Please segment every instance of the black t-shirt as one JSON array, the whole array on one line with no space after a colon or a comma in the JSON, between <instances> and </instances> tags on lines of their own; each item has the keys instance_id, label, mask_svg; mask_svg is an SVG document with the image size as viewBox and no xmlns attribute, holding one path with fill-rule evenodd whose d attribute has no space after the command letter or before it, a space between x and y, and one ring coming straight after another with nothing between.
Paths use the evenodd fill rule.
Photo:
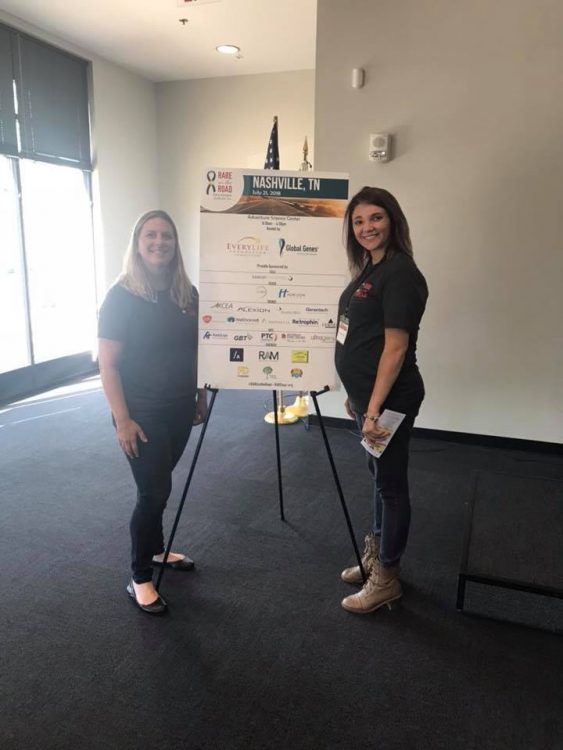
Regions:
<instances>
[{"instance_id":1,"label":"black t-shirt","mask_svg":"<svg viewBox=\"0 0 563 750\"><path fill-rule=\"evenodd\" d=\"M119 369L126 401L131 412L136 414L170 406L195 397L198 332L198 295L194 288L194 301L190 308L182 310L171 299L168 291L158 292L154 303L131 293L123 287L117 284L109 289L99 312L98 337L121 342L123 346Z\"/></svg>"},{"instance_id":2,"label":"black t-shirt","mask_svg":"<svg viewBox=\"0 0 563 750\"><path fill-rule=\"evenodd\" d=\"M344 344L336 343L335 360L337 370L354 409L362 413L366 411L374 385L379 362L384 346L384 328L399 328L409 332L409 344L401 370L382 408L388 408L415 416L424 397L424 387L416 362L416 347L419 324L425 309L428 291L425 279L411 258L403 253L396 253L374 265L370 262L359 276L350 283L341 296L339 303L339 317L344 314L349 320L348 332Z\"/></svg>"}]
</instances>

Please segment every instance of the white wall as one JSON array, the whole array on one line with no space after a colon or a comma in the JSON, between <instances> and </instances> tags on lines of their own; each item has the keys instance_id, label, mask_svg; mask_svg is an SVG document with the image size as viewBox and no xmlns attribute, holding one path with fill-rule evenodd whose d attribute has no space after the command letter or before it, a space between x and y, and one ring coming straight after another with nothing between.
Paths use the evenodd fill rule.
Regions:
<instances>
[{"instance_id":1,"label":"white wall","mask_svg":"<svg viewBox=\"0 0 563 750\"><path fill-rule=\"evenodd\" d=\"M120 271L123 257L132 227L138 216L146 211L159 207L155 84L106 61L95 59L92 66L93 84L93 105L94 177L97 195L95 210L98 255L103 261L100 283L102 293Z\"/></svg>"},{"instance_id":2,"label":"white wall","mask_svg":"<svg viewBox=\"0 0 563 750\"><path fill-rule=\"evenodd\" d=\"M563 4L556 0L472 0L468 3L436 0L319 0L316 81L316 168L350 171L353 191L366 184L384 186L397 196L411 224L416 259L429 281L430 297L420 337L420 360L428 394L418 424L422 427L558 442L563 440L563 294L563 212L561 202L563 179L563 97L560 92L563 70ZM395 157L389 164L372 164L367 159L368 134L388 130L395 138ZM351 89L350 78L354 66L366 69L366 86L360 90ZM330 393L327 412L342 417L341 397Z\"/></svg>"},{"instance_id":3,"label":"white wall","mask_svg":"<svg viewBox=\"0 0 563 750\"><path fill-rule=\"evenodd\" d=\"M0 10L0 21L26 32L90 61L93 84L92 108L94 159L93 188L95 232L98 273L98 294L100 297L119 271L131 228L139 214L158 205L155 97L154 84L77 46L64 41Z\"/></svg>"},{"instance_id":4,"label":"white wall","mask_svg":"<svg viewBox=\"0 0 563 750\"><path fill-rule=\"evenodd\" d=\"M159 183L162 207L169 211L177 222L187 269L195 283L199 272L199 213L202 174L208 167L263 168L266 150L274 115L278 116L279 140L281 169L300 169L304 138L308 135L309 159L313 163L314 93L314 71L294 72L195 80L157 84L157 105L160 175Z\"/></svg>"}]
</instances>

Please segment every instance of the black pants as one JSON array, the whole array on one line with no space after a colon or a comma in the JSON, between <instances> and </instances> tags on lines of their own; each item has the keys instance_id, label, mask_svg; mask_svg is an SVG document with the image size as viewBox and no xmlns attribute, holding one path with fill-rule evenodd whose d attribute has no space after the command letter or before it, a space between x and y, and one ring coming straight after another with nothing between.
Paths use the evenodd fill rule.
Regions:
<instances>
[{"instance_id":1,"label":"black pants","mask_svg":"<svg viewBox=\"0 0 563 750\"><path fill-rule=\"evenodd\" d=\"M140 425L148 440L146 444L138 439L139 458L128 459L137 487L137 502L130 521L132 578L137 583L152 581L152 557L163 552L165 548L162 523L163 513L170 495L172 486L172 472L184 450L190 434L194 416L195 400L191 399L171 407L155 410L150 413L136 413L132 409L132 418Z\"/></svg>"},{"instance_id":2,"label":"black pants","mask_svg":"<svg viewBox=\"0 0 563 750\"><path fill-rule=\"evenodd\" d=\"M409 445L415 417L411 415L407 415L379 459L366 452L368 467L373 479L373 534L380 537L379 558L384 567L398 565L406 546L409 532L411 513L408 477ZM361 414L356 413L356 420L361 432L363 421Z\"/></svg>"}]
</instances>

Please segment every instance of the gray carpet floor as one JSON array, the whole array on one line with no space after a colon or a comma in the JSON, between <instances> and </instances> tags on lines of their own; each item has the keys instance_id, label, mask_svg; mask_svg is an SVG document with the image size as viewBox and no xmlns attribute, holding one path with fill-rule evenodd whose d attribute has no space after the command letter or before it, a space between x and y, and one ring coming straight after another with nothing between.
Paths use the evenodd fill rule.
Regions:
<instances>
[{"instance_id":1,"label":"gray carpet floor","mask_svg":"<svg viewBox=\"0 0 563 750\"><path fill-rule=\"evenodd\" d=\"M90 389L51 393L0 412L1 569L2 573L0 683L1 706L0 743L1 750L185 750L349 750L560 750L563 736L563 601L468 583L466 615L456 611L455 602L466 507L478 472L481 490L472 549L473 564L557 586L563 573L561 550L563 461L558 456L464 446L451 442L415 439L412 446L411 477L413 504L411 537L403 565L405 595L399 608L361 617L344 612L339 600L351 590L338 578L341 568L352 561L353 553L318 426L307 430L302 422L280 429L286 523L280 521L273 427L262 420L272 403L269 393L219 392L174 545L196 559L194 573L167 572L160 589L171 606L168 616L153 619L138 610L124 592L128 577L128 523L135 496L127 465L118 450L103 396L94 380ZM370 528L369 480L357 436L351 430L327 430L357 537ZM196 429L177 471L166 522L170 527L199 433Z\"/></svg>"}]
</instances>

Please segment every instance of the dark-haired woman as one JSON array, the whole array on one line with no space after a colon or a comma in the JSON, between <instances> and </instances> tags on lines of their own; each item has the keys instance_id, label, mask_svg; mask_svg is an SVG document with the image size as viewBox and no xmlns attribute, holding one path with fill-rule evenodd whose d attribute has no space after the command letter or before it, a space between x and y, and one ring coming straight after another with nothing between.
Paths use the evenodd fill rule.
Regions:
<instances>
[{"instance_id":1,"label":"dark-haired woman","mask_svg":"<svg viewBox=\"0 0 563 750\"><path fill-rule=\"evenodd\" d=\"M368 457L368 465L374 481L373 496L373 529L366 537L362 563L368 577L360 591L345 598L341 605L348 611L358 613L371 612L400 598L402 591L398 576L400 559L406 547L410 522L410 502L408 480L408 461L409 443L414 421L424 397L424 385L416 361L417 334L428 296L425 279L414 262L408 223L396 199L385 189L365 187L350 200L345 217L346 245L352 280L339 300L339 321L335 357L337 370L348 396L345 405L348 415L355 419L365 439L372 444L388 433L377 421L384 410L389 409L402 413L405 417L380 458ZM342 580L352 584L363 584L360 568L356 566L342 571Z\"/></svg>"},{"instance_id":2,"label":"dark-haired woman","mask_svg":"<svg viewBox=\"0 0 563 750\"><path fill-rule=\"evenodd\" d=\"M163 514L172 486L172 471L183 453L193 425L205 420L207 409L205 390L197 390L197 367L198 295L185 272L174 222L165 211L153 210L140 217L133 230L122 273L108 292L100 310L99 321L99 364L103 388L111 410L119 443L129 462L137 488L137 502L130 521L132 577L127 587L128 594L142 610L151 614L163 613L167 606L152 584L153 566L163 564L164 543L162 523ZM194 566L193 561L181 554L171 553L165 564L177 570L191 570Z\"/></svg>"}]
</instances>

